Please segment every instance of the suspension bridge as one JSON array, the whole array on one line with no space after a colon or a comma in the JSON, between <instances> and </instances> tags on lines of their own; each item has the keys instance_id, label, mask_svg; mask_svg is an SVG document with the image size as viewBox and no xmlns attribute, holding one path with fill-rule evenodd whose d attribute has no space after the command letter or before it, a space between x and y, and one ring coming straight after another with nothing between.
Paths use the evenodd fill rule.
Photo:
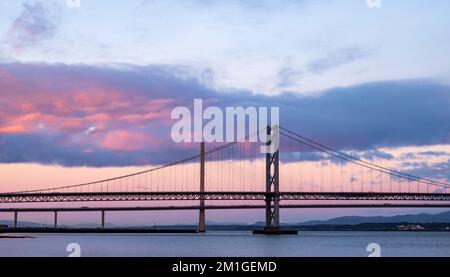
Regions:
<instances>
[{"instance_id":1,"label":"suspension bridge","mask_svg":"<svg viewBox=\"0 0 450 277\"><path fill-rule=\"evenodd\" d=\"M449 183L442 180L433 180L399 171L385 165L376 164L361 158L356 154L336 150L302 136L281 126L275 126L275 132L269 127L235 142L212 146L209 150L205 149L205 144L201 142L200 153L184 159L131 174L86 183L22 191L0 193L0 204L75 202L112 202L145 201L159 204L149 207L70 207L20 208L0 207L0 212L14 212L14 227L17 227L18 212L54 212L54 225L57 226L58 212L91 211L101 211L102 228L105 222L105 211L158 210L199 210L199 232L205 232L205 211L212 209L265 209L265 233L280 233L280 209L297 208L386 208L397 207L401 208L418 207L450 207ZM280 146L275 153L261 154L260 148L261 144L250 142L250 136L258 136L261 131L268 135L276 133ZM172 202L183 203L183 205L165 205Z\"/></svg>"}]
</instances>

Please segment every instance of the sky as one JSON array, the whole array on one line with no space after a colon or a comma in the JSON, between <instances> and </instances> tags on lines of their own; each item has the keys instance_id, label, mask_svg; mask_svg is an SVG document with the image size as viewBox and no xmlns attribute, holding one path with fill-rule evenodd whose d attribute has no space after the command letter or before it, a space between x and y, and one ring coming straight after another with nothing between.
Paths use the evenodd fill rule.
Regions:
<instances>
[{"instance_id":1,"label":"sky","mask_svg":"<svg viewBox=\"0 0 450 277\"><path fill-rule=\"evenodd\" d=\"M280 106L281 125L314 140L339 150L349 151L374 162L389 165L406 172L443 181L450 182L450 44L450 2L443 0L426 1L414 0L382 0L380 8L369 8L365 0L336 1L331 0L237 1L192 0L180 1L137 0L121 1L81 0L81 7L69 7L65 0L31 1L0 1L0 172L2 183L0 191L13 191L17 189L48 187L59 182L78 183L132 172L192 155L197 151L197 145L175 145L170 138L170 129L174 122L169 116L173 108L180 105L191 106L194 98L201 98L220 107L233 106ZM335 215L336 211L302 212L287 215L289 220L310 219ZM217 215L218 220L233 221L233 215Z\"/></svg>"}]
</instances>

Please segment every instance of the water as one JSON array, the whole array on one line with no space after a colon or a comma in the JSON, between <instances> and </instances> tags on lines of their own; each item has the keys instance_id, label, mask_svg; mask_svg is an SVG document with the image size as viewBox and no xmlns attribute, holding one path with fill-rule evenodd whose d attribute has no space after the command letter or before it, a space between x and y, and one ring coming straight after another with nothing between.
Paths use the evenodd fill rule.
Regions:
<instances>
[{"instance_id":1,"label":"water","mask_svg":"<svg viewBox=\"0 0 450 277\"><path fill-rule=\"evenodd\" d=\"M78 243L81 248L81 256L144 256L148 257L157 256L217 256L221 257L234 256L245 256L249 257L266 256L313 256L317 257L340 256L365 257L369 254L366 250L368 243L378 243L381 248L381 256L450 256L450 233L440 232L302 232L295 236L275 236L253 235L249 232L210 232L203 234L22 234L35 238L11 239L0 238L0 256L67 256L66 248L69 243Z\"/></svg>"}]
</instances>

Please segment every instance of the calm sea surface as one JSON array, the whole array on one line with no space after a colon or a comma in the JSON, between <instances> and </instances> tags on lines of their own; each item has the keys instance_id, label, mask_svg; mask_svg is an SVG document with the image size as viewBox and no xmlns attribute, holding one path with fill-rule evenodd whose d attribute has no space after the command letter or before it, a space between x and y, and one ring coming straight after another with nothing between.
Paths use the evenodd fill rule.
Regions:
<instances>
[{"instance_id":1,"label":"calm sea surface","mask_svg":"<svg viewBox=\"0 0 450 277\"><path fill-rule=\"evenodd\" d=\"M210 232L203 234L20 234L34 237L22 239L10 239L0 238L0 256L65 256L69 254L66 250L68 244L73 243L79 244L81 249L81 256L224 256L345 256L364 257L371 253L366 251L367 245L371 243L379 243L381 250L381 256L450 256L450 233L438 232L302 232L295 236L275 236L253 235L249 232Z\"/></svg>"}]
</instances>

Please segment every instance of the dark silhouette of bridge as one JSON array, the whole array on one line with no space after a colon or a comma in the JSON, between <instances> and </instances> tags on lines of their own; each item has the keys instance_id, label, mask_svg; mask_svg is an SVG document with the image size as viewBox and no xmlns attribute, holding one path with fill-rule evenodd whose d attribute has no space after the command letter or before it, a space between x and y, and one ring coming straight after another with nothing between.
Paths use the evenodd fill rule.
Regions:
<instances>
[{"instance_id":1,"label":"dark silhouette of bridge","mask_svg":"<svg viewBox=\"0 0 450 277\"><path fill-rule=\"evenodd\" d=\"M0 204L13 203L95 202L150 201L159 205L150 207L124 207L38 208L0 208L0 212L13 212L16 227L19 212L54 212L56 228L58 212L100 211L102 215L102 227L104 227L105 211L162 210L199 210L199 232L205 231L205 210L214 209L266 209L266 233L276 233L280 231L280 209L289 208L399 208L422 207L450 207L450 194L446 192L450 185L443 181L438 181L416 176L364 160L348 152L335 150L282 127L275 126L273 130L269 127L235 142L215 146L210 150L205 150L205 144L201 142L200 153L185 159L131 174L87 183L16 192L0 193ZM250 142L251 136L258 136L262 131L269 136L268 146L275 139L279 140L280 147L275 153L261 154L259 143ZM190 204L171 206L163 204L168 201L183 201Z\"/></svg>"}]
</instances>

